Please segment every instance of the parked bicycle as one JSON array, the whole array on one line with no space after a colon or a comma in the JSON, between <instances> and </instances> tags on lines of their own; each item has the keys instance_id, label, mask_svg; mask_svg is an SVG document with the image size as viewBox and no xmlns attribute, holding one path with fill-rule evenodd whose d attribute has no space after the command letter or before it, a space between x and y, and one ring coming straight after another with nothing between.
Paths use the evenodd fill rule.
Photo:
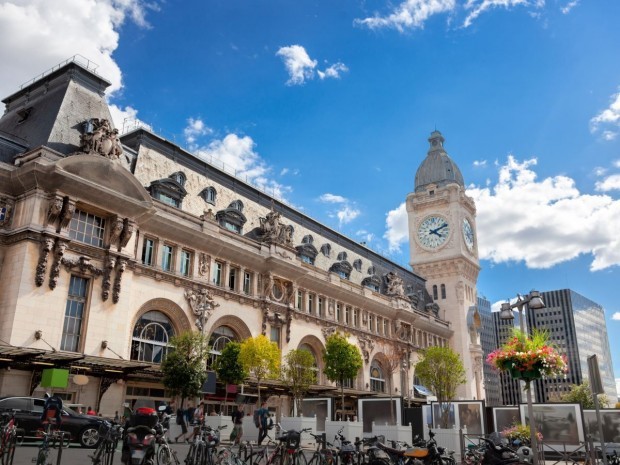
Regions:
<instances>
[{"instance_id":1,"label":"parked bicycle","mask_svg":"<svg viewBox=\"0 0 620 465\"><path fill-rule=\"evenodd\" d=\"M337 465L338 457L338 451L335 449L333 444L325 440L325 435L316 435L312 433L308 433L315 439L317 445L316 449L308 462L308 465Z\"/></svg>"},{"instance_id":2,"label":"parked bicycle","mask_svg":"<svg viewBox=\"0 0 620 465\"><path fill-rule=\"evenodd\" d=\"M61 431L58 429L53 429L54 423L50 417L45 424L45 428L42 432L42 442L38 450L37 457L33 461L37 465L51 465L51 461L49 458L50 450L56 448L58 449L56 464L61 465L62 454L63 448L66 447L65 438L66 432ZM69 440L67 437L67 443Z\"/></svg>"},{"instance_id":3,"label":"parked bicycle","mask_svg":"<svg viewBox=\"0 0 620 465\"><path fill-rule=\"evenodd\" d=\"M156 456L158 465L180 465L180 462L177 456L177 452L170 447L166 433L169 430L165 427L165 423L160 423L155 427L156 433L156 442L158 445L158 450Z\"/></svg>"},{"instance_id":4,"label":"parked bicycle","mask_svg":"<svg viewBox=\"0 0 620 465\"><path fill-rule=\"evenodd\" d=\"M266 436L267 444L261 449L251 454L246 461L246 465L307 465L307 461L300 447L301 433L310 431L310 429L304 429L300 431L290 430L284 430L278 425L280 433L275 442L269 435ZM269 446L275 446L272 450Z\"/></svg>"},{"instance_id":5,"label":"parked bicycle","mask_svg":"<svg viewBox=\"0 0 620 465\"><path fill-rule=\"evenodd\" d=\"M194 437L194 440L191 445L185 460L185 465L215 465L215 461L216 449L220 441L220 431L226 428L228 426L224 425L214 429L206 425L201 425L200 429Z\"/></svg>"},{"instance_id":6,"label":"parked bicycle","mask_svg":"<svg viewBox=\"0 0 620 465\"><path fill-rule=\"evenodd\" d=\"M15 422L15 412L11 413L3 413L0 422L0 465L12 465L13 463L17 441L17 430Z\"/></svg>"},{"instance_id":7,"label":"parked bicycle","mask_svg":"<svg viewBox=\"0 0 620 465\"><path fill-rule=\"evenodd\" d=\"M103 421L99 428L98 434L101 439L93 455L90 455L91 460L93 465L112 465L115 452L119 442L122 437L123 429L120 424L113 424L108 421Z\"/></svg>"}]
</instances>

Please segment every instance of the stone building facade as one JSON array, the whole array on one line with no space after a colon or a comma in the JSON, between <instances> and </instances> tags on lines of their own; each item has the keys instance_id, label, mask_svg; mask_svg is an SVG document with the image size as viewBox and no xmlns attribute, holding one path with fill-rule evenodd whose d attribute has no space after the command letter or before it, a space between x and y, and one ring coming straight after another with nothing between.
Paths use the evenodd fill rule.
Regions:
<instances>
[{"instance_id":1,"label":"stone building facade","mask_svg":"<svg viewBox=\"0 0 620 465\"><path fill-rule=\"evenodd\" d=\"M168 338L187 330L199 330L210 336L214 358L228 340L240 340L263 333L278 343L283 352L302 347L313 353L320 377L315 392L327 392L334 386L322 375L322 352L327 334L343 331L363 354L364 367L347 388L350 395L409 395L418 351L431 345L454 345L468 357L475 352L466 323L467 308L475 302L475 282L478 270L474 244L463 242L459 228L452 232L448 244L458 243L465 260L444 256L450 263L441 274L412 246L413 262L417 275L148 130L140 128L121 136L110 124L111 118L105 99L106 80L78 62L70 62L46 74L3 100L6 107L0 126L0 395L38 395L41 369L54 366L89 376L88 385L70 383L61 393L70 401L96 407L107 414L139 397L169 400L159 380L159 364L166 351ZM461 207L473 227L476 209L457 184L446 183L439 206L452 205L455 221L462 221ZM481 397L473 380L463 391ZM437 286L449 286L449 298L437 295ZM475 380L474 363L467 360L468 379ZM410 217L416 228L431 210L425 210L423 217ZM398 369L389 370L390 360L397 356ZM466 332L467 344L454 336Z\"/></svg>"}]
</instances>

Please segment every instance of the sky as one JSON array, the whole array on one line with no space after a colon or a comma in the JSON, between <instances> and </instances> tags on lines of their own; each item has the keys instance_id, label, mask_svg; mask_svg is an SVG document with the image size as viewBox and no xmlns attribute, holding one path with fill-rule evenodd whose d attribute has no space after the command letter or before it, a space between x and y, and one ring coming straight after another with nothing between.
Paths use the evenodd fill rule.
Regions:
<instances>
[{"instance_id":1,"label":"sky","mask_svg":"<svg viewBox=\"0 0 620 465\"><path fill-rule=\"evenodd\" d=\"M415 173L427 152L429 134L437 128L445 136L445 149L462 170L468 193L477 204L477 235L481 267L477 291L495 304L533 290L572 289L605 307L616 379L620 377L620 71L620 2L613 0L292 0L0 0L0 96L9 96L23 83L76 54L91 60L98 73L112 82L107 94L116 126L124 132L140 125L217 164L338 231L361 242L403 266L410 262L404 201L413 190Z\"/></svg>"}]
</instances>

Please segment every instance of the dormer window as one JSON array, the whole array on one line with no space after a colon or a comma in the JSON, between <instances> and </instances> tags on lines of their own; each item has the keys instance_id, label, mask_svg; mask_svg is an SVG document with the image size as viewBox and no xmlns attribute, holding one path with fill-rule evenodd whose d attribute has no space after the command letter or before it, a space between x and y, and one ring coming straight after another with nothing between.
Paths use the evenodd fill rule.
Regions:
<instances>
[{"instance_id":1,"label":"dormer window","mask_svg":"<svg viewBox=\"0 0 620 465\"><path fill-rule=\"evenodd\" d=\"M325 244L321 246L320 250L321 252L324 256L329 258L329 257L331 253L331 245L329 244Z\"/></svg>"},{"instance_id":2,"label":"dormer window","mask_svg":"<svg viewBox=\"0 0 620 465\"><path fill-rule=\"evenodd\" d=\"M186 196L187 192L181 184L171 177L151 182L151 183L148 189L151 196L156 199L167 204L177 208L181 208L183 198Z\"/></svg>"},{"instance_id":3,"label":"dormer window","mask_svg":"<svg viewBox=\"0 0 620 465\"><path fill-rule=\"evenodd\" d=\"M244 207L243 203L239 200L236 200L229 205L229 208L234 209L240 212L242 212Z\"/></svg>"},{"instance_id":4,"label":"dormer window","mask_svg":"<svg viewBox=\"0 0 620 465\"><path fill-rule=\"evenodd\" d=\"M361 272L362 266L362 260L360 259L356 259L353 263L353 267L356 271Z\"/></svg>"},{"instance_id":5,"label":"dormer window","mask_svg":"<svg viewBox=\"0 0 620 465\"><path fill-rule=\"evenodd\" d=\"M170 178L176 181L180 186L184 187L187 178L183 172L176 172L170 176Z\"/></svg>"},{"instance_id":6,"label":"dormer window","mask_svg":"<svg viewBox=\"0 0 620 465\"><path fill-rule=\"evenodd\" d=\"M243 227L247 220L242 212L243 206L242 201L237 200L232 202L227 209L218 211L216 214L216 219L222 227L234 233L241 234Z\"/></svg>"},{"instance_id":7,"label":"dormer window","mask_svg":"<svg viewBox=\"0 0 620 465\"><path fill-rule=\"evenodd\" d=\"M339 261L342 261L347 260L347 253L345 252L340 252L337 257L338 262Z\"/></svg>"},{"instance_id":8,"label":"dormer window","mask_svg":"<svg viewBox=\"0 0 620 465\"><path fill-rule=\"evenodd\" d=\"M331 266L329 271L333 272L339 275L343 279L350 280L350 274L352 270L352 266L346 261L341 261L335 263Z\"/></svg>"},{"instance_id":9,"label":"dormer window","mask_svg":"<svg viewBox=\"0 0 620 465\"><path fill-rule=\"evenodd\" d=\"M203 198L204 201L213 205L215 205L217 194L217 190L213 187L208 187L204 189L203 189L199 195Z\"/></svg>"}]
</instances>

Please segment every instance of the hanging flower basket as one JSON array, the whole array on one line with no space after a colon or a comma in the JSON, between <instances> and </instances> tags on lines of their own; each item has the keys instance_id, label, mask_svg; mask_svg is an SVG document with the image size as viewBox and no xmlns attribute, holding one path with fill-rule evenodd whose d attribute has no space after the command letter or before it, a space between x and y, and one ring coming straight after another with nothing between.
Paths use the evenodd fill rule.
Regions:
<instances>
[{"instance_id":1,"label":"hanging flower basket","mask_svg":"<svg viewBox=\"0 0 620 465\"><path fill-rule=\"evenodd\" d=\"M486 361L499 371L509 373L515 379L522 379L527 382L542 378L550 378L565 377L568 370L565 356L559 354L557 350L548 343L547 332L535 330L531 337L515 329L514 336L501 347L488 355Z\"/></svg>"}]
</instances>

